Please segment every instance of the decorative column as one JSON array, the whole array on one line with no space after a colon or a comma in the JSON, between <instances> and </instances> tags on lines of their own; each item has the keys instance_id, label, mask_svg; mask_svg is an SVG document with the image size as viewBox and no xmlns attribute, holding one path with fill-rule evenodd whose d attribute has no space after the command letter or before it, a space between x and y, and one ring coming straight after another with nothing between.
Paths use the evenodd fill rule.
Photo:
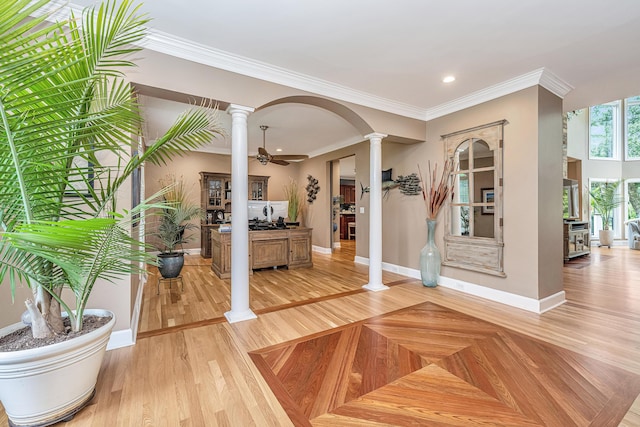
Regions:
<instances>
[{"instance_id":1,"label":"decorative column","mask_svg":"<svg viewBox=\"0 0 640 427\"><path fill-rule=\"evenodd\" d=\"M231 261L231 311L224 313L230 324L258 317L251 311L249 303L249 240L248 217L248 170L247 119L249 114L253 112L254 108L231 104L226 111L232 116L232 133L231 180L232 184L231 197L232 208Z\"/></svg>"},{"instance_id":2,"label":"decorative column","mask_svg":"<svg viewBox=\"0 0 640 427\"><path fill-rule=\"evenodd\" d=\"M382 282L382 176L381 147L382 139L388 135L377 133L373 133L365 136L365 138L370 140L370 179L369 234L369 283L362 287L368 290L377 291L388 289Z\"/></svg>"}]
</instances>

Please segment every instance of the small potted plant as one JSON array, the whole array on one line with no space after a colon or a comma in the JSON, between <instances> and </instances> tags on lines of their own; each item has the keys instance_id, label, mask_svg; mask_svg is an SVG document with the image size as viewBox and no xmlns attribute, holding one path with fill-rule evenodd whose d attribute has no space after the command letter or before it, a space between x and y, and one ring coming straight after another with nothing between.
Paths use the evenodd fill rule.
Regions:
<instances>
[{"instance_id":1,"label":"small potted plant","mask_svg":"<svg viewBox=\"0 0 640 427\"><path fill-rule=\"evenodd\" d=\"M602 228L599 232L599 245L611 247L613 240L613 230L609 229L612 224L613 215L613 211L622 204L623 200L618 193L620 181L607 182L595 184L589 192L591 201L591 205L595 213L601 215L602 224Z\"/></svg>"},{"instance_id":2,"label":"small potted plant","mask_svg":"<svg viewBox=\"0 0 640 427\"><path fill-rule=\"evenodd\" d=\"M164 197L167 206L162 208L157 218L157 228L150 234L157 239L157 247L160 252L158 266L160 274L166 279L178 277L184 264L184 253L182 245L193 240L194 235L188 231L200 228L199 225L189 221L202 217L202 210L199 205L189 202L183 179L176 179L175 175L169 175L159 183L165 188Z\"/></svg>"}]
</instances>

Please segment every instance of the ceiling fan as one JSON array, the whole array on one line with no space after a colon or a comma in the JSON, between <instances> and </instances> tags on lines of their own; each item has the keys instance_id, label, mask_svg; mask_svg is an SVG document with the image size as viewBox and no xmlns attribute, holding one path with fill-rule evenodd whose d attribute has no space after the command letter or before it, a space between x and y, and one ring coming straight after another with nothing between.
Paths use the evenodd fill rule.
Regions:
<instances>
[{"instance_id":1,"label":"ceiling fan","mask_svg":"<svg viewBox=\"0 0 640 427\"><path fill-rule=\"evenodd\" d=\"M260 128L263 132L263 146L258 148L258 155L257 153L256 158L263 166L270 162L275 164L284 166L289 165L289 161L296 161L308 159L308 155L272 155L268 153L265 147L266 135L266 131L269 127L265 125L261 125Z\"/></svg>"}]
</instances>

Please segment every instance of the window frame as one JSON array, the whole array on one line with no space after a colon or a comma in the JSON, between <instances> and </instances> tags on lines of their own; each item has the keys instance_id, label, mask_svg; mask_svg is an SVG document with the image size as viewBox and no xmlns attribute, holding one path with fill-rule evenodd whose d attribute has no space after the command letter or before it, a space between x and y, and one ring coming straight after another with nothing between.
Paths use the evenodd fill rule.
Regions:
<instances>
[{"instance_id":1,"label":"window frame","mask_svg":"<svg viewBox=\"0 0 640 427\"><path fill-rule=\"evenodd\" d=\"M596 225L595 215L591 204L591 191L593 183L620 182L618 189L618 195L621 196L620 192L623 188L626 190L625 184L622 179L610 178L588 178L588 202L589 214L588 218L589 222L590 232L592 240L599 240L599 232L603 227L597 228ZM620 220L622 213L622 206L619 206L613 210L612 217L613 224L611 228L614 233L614 239L619 239L623 238L623 230L622 232L623 224Z\"/></svg>"},{"instance_id":2,"label":"window frame","mask_svg":"<svg viewBox=\"0 0 640 427\"><path fill-rule=\"evenodd\" d=\"M636 96L632 97L626 98L623 101L623 116L621 120L623 125L624 145L624 161L640 161L640 155L634 157L629 155L628 148L629 147L628 122L629 118L628 109L630 106L635 105L640 106L640 96Z\"/></svg>"},{"instance_id":3,"label":"window frame","mask_svg":"<svg viewBox=\"0 0 640 427\"><path fill-rule=\"evenodd\" d=\"M494 197L493 202L476 202L472 193L473 185L473 175L469 175L469 203L447 203L445 211L445 224L444 247L442 265L460 268L493 275L501 277L505 277L503 257L504 252L503 221L503 145L504 126L509 122L502 120L499 121L443 135L447 159L454 162L457 148L465 141L481 140L488 144L493 153L493 183ZM466 204L471 208L493 207L494 237L479 237L471 235L452 234L452 209Z\"/></svg>"},{"instance_id":4,"label":"window frame","mask_svg":"<svg viewBox=\"0 0 640 427\"><path fill-rule=\"evenodd\" d=\"M621 101L619 100L596 105L588 108L588 127L587 150L589 160L618 161L620 160L621 120ZM592 109L600 106L609 106L613 107L612 128L612 153L611 157L599 157L593 156L591 150L592 136L591 131Z\"/></svg>"}]
</instances>

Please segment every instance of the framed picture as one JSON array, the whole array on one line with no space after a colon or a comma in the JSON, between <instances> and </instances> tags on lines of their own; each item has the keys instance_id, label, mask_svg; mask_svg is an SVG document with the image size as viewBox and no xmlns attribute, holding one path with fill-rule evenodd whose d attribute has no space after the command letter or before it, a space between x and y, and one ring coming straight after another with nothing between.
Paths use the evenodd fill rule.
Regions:
<instances>
[{"instance_id":1,"label":"framed picture","mask_svg":"<svg viewBox=\"0 0 640 427\"><path fill-rule=\"evenodd\" d=\"M494 203L494 188L481 188L482 196L482 203ZM482 211L480 212L484 215L493 215L495 210L495 206L494 205L490 206L482 206Z\"/></svg>"}]
</instances>

